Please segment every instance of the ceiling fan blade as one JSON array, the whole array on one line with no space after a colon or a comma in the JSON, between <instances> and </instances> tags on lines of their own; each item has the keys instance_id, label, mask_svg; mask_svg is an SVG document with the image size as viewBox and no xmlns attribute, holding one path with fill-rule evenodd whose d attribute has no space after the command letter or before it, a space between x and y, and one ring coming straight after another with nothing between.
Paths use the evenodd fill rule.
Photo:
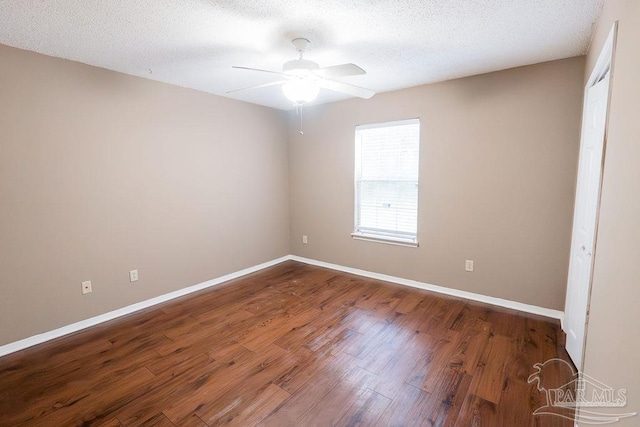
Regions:
<instances>
[{"instance_id":1,"label":"ceiling fan blade","mask_svg":"<svg viewBox=\"0 0 640 427\"><path fill-rule=\"evenodd\" d=\"M238 89L231 90L226 92L227 94L246 90L253 89L261 88L271 86L282 84L286 82L286 80L279 80L281 81L272 82L260 85L247 87Z\"/></svg>"},{"instance_id":2,"label":"ceiling fan blade","mask_svg":"<svg viewBox=\"0 0 640 427\"><path fill-rule=\"evenodd\" d=\"M254 71L264 72L282 75L284 73L277 71L275 71L260 69L248 67L238 66L232 66L232 68L239 69L249 70Z\"/></svg>"},{"instance_id":3,"label":"ceiling fan blade","mask_svg":"<svg viewBox=\"0 0 640 427\"><path fill-rule=\"evenodd\" d=\"M366 99L368 99L375 95L375 91L368 89L341 82L330 80L323 79L319 79L317 83L320 87L331 90L347 94Z\"/></svg>"},{"instance_id":4,"label":"ceiling fan blade","mask_svg":"<svg viewBox=\"0 0 640 427\"><path fill-rule=\"evenodd\" d=\"M341 77L366 74L366 72L360 67L352 63L345 64L337 65L323 68L321 68L315 72L322 77Z\"/></svg>"}]
</instances>

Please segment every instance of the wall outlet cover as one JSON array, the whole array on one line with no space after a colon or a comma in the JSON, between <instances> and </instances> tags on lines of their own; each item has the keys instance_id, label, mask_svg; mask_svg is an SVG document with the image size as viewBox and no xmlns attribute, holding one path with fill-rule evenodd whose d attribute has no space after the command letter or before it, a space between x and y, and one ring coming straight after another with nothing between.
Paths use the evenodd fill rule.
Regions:
<instances>
[{"instance_id":1,"label":"wall outlet cover","mask_svg":"<svg viewBox=\"0 0 640 427\"><path fill-rule=\"evenodd\" d=\"M473 272L474 270L474 261L472 260L465 260L465 271L469 272Z\"/></svg>"}]
</instances>

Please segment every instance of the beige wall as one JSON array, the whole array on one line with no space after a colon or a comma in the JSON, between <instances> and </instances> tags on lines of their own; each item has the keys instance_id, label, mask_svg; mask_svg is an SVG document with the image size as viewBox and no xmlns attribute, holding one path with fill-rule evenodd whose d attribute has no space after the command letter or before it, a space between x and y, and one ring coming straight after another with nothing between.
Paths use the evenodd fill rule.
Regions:
<instances>
[{"instance_id":1,"label":"beige wall","mask_svg":"<svg viewBox=\"0 0 640 427\"><path fill-rule=\"evenodd\" d=\"M0 345L40 333L278 257L288 253L555 309L563 309L579 130L584 58L574 58L378 95L369 101L353 100L305 109L305 136L298 135L296 117L285 113L11 48L0 46L0 234L3 243L0 247ZM419 248L415 249L352 240L353 214L353 132L356 124L420 117L422 121ZM80 281L93 280L94 294L81 296ZM463 272L466 258L475 260L476 272ZM128 270L136 268L141 281L129 284ZM301 234L309 235L309 244L301 245Z\"/></svg>"},{"instance_id":2,"label":"beige wall","mask_svg":"<svg viewBox=\"0 0 640 427\"><path fill-rule=\"evenodd\" d=\"M559 310L564 307L582 102L584 58L578 57L377 95L368 101L351 100L304 109L304 135L298 135L296 114L290 114L290 189L291 249L293 254L338 264ZM419 211L419 249L354 240L350 236L353 226L354 127L359 124L414 118L421 118L421 141ZM475 260L475 273L464 272L464 259ZM302 244L302 234L308 235L309 244Z\"/></svg>"},{"instance_id":3,"label":"beige wall","mask_svg":"<svg viewBox=\"0 0 640 427\"><path fill-rule=\"evenodd\" d=\"M616 389L627 388L627 407L622 410L615 408L611 412L640 412L640 370L638 364L640 348L640 121L638 116L640 109L640 3L636 0L607 0L589 55L588 64L590 72L614 21L619 20L618 39L614 62L601 203L597 240L584 368L585 373ZM612 425L619 426L637 426L640 421L637 416Z\"/></svg>"},{"instance_id":4,"label":"beige wall","mask_svg":"<svg viewBox=\"0 0 640 427\"><path fill-rule=\"evenodd\" d=\"M0 50L0 345L46 331L184 287L289 254L286 121L282 112L2 46ZM92 280L94 292L84 297L80 293L82 280ZM134 284L128 282L128 270L139 269L140 280Z\"/></svg>"}]
</instances>

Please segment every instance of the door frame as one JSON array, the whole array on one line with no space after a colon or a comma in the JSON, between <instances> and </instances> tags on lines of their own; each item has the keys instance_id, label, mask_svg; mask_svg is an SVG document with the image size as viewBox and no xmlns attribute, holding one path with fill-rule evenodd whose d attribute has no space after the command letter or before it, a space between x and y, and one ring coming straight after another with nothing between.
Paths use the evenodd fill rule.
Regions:
<instances>
[{"instance_id":1,"label":"door frame","mask_svg":"<svg viewBox=\"0 0 640 427\"><path fill-rule=\"evenodd\" d=\"M583 95L583 108L580 145L580 151L581 153L586 124L584 118L588 99L587 97L589 89L597 83L609 72L609 84L604 128L601 169L598 187L598 198L596 206L593 248L592 255L590 259L590 274L587 293L587 308L581 359L580 366L575 366L580 372L584 363L584 356L588 338L588 327L592 288L594 267L597 254L597 246L601 198L603 178L605 171L606 147L607 145L611 95L613 83L614 61L617 38L618 21L614 22L606 40L601 50L597 60L585 85ZM571 245L569 263L578 248L573 246L573 227L572 225ZM567 279L567 291L565 299L565 314L569 297L569 284ZM565 333L568 332L565 325L564 319L562 319L562 328ZM576 182L576 194L577 192L577 180ZM579 176L579 172L575 176Z\"/></svg>"}]
</instances>

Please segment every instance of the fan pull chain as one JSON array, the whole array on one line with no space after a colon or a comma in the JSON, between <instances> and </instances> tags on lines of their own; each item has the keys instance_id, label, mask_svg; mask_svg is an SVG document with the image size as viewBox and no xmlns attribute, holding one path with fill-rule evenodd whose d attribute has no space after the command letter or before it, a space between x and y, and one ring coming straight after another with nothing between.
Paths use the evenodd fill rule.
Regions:
<instances>
[{"instance_id":1,"label":"fan pull chain","mask_svg":"<svg viewBox=\"0 0 640 427\"><path fill-rule=\"evenodd\" d=\"M300 135L304 135L303 130L303 122L302 109L302 105L298 105L296 109L299 117L299 131Z\"/></svg>"}]
</instances>

